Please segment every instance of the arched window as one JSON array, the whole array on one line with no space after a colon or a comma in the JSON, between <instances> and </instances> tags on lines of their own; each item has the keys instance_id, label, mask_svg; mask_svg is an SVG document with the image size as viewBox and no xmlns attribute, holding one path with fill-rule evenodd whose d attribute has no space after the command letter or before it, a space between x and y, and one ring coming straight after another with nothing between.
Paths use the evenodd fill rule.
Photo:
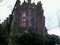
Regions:
<instances>
[{"instance_id":1,"label":"arched window","mask_svg":"<svg viewBox=\"0 0 60 45\"><path fill-rule=\"evenodd\" d=\"M26 12L24 11L21 16L21 25L22 27L26 27Z\"/></svg>"}]
</instances>

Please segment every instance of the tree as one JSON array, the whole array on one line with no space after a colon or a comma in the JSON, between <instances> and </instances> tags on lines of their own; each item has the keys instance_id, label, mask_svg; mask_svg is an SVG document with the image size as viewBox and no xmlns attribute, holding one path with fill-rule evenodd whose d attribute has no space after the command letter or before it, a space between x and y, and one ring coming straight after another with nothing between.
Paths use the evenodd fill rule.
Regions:
<instances>
[{"instance_id":1,"label":"tree","mask_svg":"<svg viewBox=\"0 0 60 45\"><path fill-rule=\"evenodd\" d=\"M34 32L30 33L32 32L24 33L26 32L23 33L19 35L17 35L13 38L15 42L15 44L20 45L43 45L43 35L39 34L41 33Z\"/></svg>"},{"instance_id":2,"label":"tree","mask_svg":"<svg viewBox=\"0 0 60 45\"><path fill-rule=\"evenodd\" d=\"M7 45L8 43L7 38L9 37L6 35L6 31L4 30L3 29L1 23L0 26L0 45L5 45L6 44Z\"/></svg>"},{"instance_id":3,"label":"tree","mask_svg":"<svg viewBox=\"0 0 60 45\"><path fill-rule=\"evenodd\" d=\"M55 35L48 35L48 39L49 39L48 45L52 45L59 44L59 36Z\"/></svg>"}]
</instances>

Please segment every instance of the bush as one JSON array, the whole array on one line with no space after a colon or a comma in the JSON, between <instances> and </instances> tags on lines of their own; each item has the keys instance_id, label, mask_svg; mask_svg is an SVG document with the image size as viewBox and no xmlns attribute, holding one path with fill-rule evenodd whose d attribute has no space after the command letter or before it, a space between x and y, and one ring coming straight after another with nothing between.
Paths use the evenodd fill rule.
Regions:
<instances>
[{"instance_id":1,"label":"bush","mask_svg":"<svg viewBox=\"0 0 60 45\"><path fill-rule=\"evenodd\" d=\"M28 32L29 33L22 33L21 35L17 35L13 38L16 45L43 45L43 35L40 34L35 32L36 33L32 33Z\"/></svg>"},{"instance_id":2,"label":"bush","mask_svg":"<svg viewBox=\"0 0 60 45\"><path fill-rule=\"evenodd\" d=\"M49 39L48 44L48 45L52 45L59 44L59 36L55 35L48 35L48 41Z\"/></svg>"},{"instance_id":3,"label":"bush","mask_svg":"<svg viewBox=\"0 0 60 45\"><path fill-rule=\"evenodd\" d=\"M8 45L8 35L6 31L6 30L3 29L1 23L0 25L0 45Z\"/></svg>"}]
</instances>

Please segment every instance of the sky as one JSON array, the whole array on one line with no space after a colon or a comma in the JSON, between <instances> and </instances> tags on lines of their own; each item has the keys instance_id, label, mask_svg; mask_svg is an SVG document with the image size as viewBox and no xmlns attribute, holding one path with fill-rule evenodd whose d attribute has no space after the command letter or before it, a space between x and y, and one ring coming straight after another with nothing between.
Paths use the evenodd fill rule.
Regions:
<instances>
[{"instance_id":1,"label":"sky","mask_svg":"<svg viewBox=\"0 0 60 45\"><path fill-rule=\"evenodd\" d=\"M60 5L60 0L32 0L32 2L35 2L37 4L38 1L41 1L42 2L42 6L44 10L44 16L45 16L45 25L48 30L48 32L49 34L55 34L55 35L59 35L60 36L60 33L59 32L60 32L59 24L60 22L59 22L59 19L60 19L60 6L59 5ZM0 2L0 19L1 20L0 23L3 22L6 19L6 17L9 17L9 14L11 14L12 10L13 10L14 4L15 4L16 0L2 0L2 2ZM23 0L20 1L23 2ZM1 0L0 0L1 1Z\"/></svg>"}]
</instances>

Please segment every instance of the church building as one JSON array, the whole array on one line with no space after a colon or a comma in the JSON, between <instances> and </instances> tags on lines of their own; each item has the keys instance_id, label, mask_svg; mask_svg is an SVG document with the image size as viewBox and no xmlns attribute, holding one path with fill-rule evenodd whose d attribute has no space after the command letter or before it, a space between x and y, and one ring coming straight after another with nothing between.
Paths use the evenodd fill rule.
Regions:
<instances>
[{"instance_id":1,"label":"church building","mask_svg":"<svg viewBox=\"0 0 60 45\"><path fill-rule=\"evenodd\" d=\"M31 0L27 0L27 2L24 0L22 4L21 5L21 1L19 0L17 0L14 7L11 15L13 16L11 22L11 33L14 34L21 33L27 31L28 33L29 28L34 28L36 32L45 33L47 33L46 26L45 28L45 23L44 10L43 10L41 1L40 0L37 4L33 3L35 2L31 3Z\"/></svg>"}]
</instances>

